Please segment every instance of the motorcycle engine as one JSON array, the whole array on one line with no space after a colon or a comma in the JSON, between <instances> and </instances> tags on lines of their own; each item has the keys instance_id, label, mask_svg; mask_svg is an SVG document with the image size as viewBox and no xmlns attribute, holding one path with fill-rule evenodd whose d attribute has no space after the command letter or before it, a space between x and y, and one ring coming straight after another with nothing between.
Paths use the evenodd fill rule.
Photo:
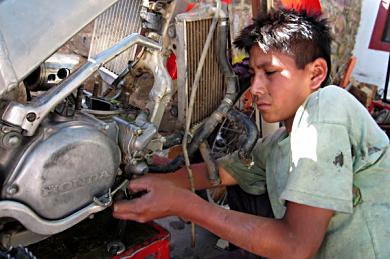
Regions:
<instances>
[{"instance_id":1,"label":"motorcycle engine","mask_svg":"<svg viewBox=\"0 0 390 259\"><path fill-rule=\"evenodd\" d=\"M48 219L60 219L69 215L92 202L93 198L106 194L114 182L122 158L117 144L118 128L115 123L106 123L91 116L80 113L76 116L69 119L54 115L46 119L34 137L22 138L22 142L17 148L7 149L0 147L0 151L5 154L0 156L0 179L2 183L1 200L9 200L18 201L28 206L41 217ZM4 130L5 126L0 124L0 130Z\"/></svg>"}]
</instances>

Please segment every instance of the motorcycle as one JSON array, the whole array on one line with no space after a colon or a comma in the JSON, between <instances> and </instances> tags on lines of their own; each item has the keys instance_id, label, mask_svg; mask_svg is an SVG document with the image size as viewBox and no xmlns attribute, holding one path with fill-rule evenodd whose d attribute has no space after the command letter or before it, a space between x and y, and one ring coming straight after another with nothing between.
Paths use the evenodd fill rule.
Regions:
<instances>
[{"instance_id":1,"label":"motorcycle","mask_svg":"<svg viewBox=\"0 0 390 259\"><path fill-rule=\"evenodd\" d=\"M0 206L0 246L7 248L19 244L28 245L70 228L94 214L108 208L119 193L125 193L126 186L134 175L140 175L153 171L171 171L185 164L183 155L166 166L153 165L153 157L174 144L185 142L191 157L202 143L203 155L211 166L210 180L218 184L218 174L209 156L210 151L205 143L216 127L226 116L238 121L245 121L245 117L230 111L239 94L238 80L233 71L227 55L229 25L226 4L207 5L193 12L177 13L184 1L162 0L142 0L44 1L38 0L22 1L0 0ZM47 62L51 56L73 36L94 20L94 26L91 47L87 61L76 70L74 62ZM138 79L146 74L152 75L153 85L148 90L148 99L139 107L131 106L129 99L135 89L145 89L145 82ZM246 161L257 137L249 122L245 126L250 133L247 142L240 150L241 157ZM104 81L99 91L89 91L85 85L87 81L97 75ZM174 123L174 134L164 135L162 130L166 116L170 116ZM172 59L177 65L177 71L168 64ZM184 130L184 136L177 133Z\"/></svg>"}]
</instances>

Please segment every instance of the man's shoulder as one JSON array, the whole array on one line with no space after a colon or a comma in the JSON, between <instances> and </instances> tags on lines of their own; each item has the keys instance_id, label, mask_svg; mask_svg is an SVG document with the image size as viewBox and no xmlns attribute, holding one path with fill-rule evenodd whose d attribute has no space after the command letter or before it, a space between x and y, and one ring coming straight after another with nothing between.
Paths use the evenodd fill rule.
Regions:
<instances>
[{"instance_id":1,"label":"man's shoulder","mask_svg":"<svg viewBox=\"0 0 390 259\"><path fill-rule=\"evenodd\" d=\"M354 103L354 105L358 105L362 106L348 91L344 89L334 85L329 85L316 91L309 99L309 102L314 102L312 101L316 99L319 100L318 103L319 106L323 106L325 105L332 104L332 106L341 106L346 107L343 105L347 102L348 103Z\"/></svg>"},{"instance_id":2,"label":"man's shoulder","mask_svg":"<svg viewBox=\"0 0 390 259\"><path fill-rule=\"evenodd\" d=\"M333 85L329 85L319 90L311 95L306 103L305 110L308 114L311 121L312 122L342 124L348 123L353 119L357 119L364 120L364 117L368 119L369 115L365 107L353 96L346 90L337 86Z\"/></svg>"},{"instance_id":3,"label":"man's shoulder","mask_svg":"<svg viewBox=\"0 0 390 259\"><path fill-rule=\"evenodd\" d=\"M338 101L339 102L346 102L344 101L350 102L354 102L359 103L356 98L352 95L346 90L338 86L334 85L329 85L320 89L318 92L320 96L321 99L329 99L334 102Z\"/></svg>"}]
</instances>

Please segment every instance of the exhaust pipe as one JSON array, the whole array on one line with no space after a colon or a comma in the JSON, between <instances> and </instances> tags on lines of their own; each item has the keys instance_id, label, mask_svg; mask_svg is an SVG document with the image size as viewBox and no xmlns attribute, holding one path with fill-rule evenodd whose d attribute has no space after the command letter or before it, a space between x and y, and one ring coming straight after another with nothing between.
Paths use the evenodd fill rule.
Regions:
<instances>
[{"instance_id":1,"label":"exhaust pipe","mask_svg":"<svg viewBox=\"0 0 390 259\"><path fill-rule=\"evenodd\" d=\"M49 58L28 76L23 80L23 82L27 89L31 91L44 91L48 90L59 83L70 75L80 63L80 59L79 56L71 54L60 54L56 53Z\"/></svg>"}]
</instances>

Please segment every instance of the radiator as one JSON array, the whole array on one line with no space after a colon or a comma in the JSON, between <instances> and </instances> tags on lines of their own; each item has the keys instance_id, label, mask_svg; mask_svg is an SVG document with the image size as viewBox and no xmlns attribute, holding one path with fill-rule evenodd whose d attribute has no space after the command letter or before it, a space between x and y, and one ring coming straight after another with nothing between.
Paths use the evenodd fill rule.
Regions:
<instances>
[{"instance_id":1,"label":"radiator","mask_svg":"<svg viewBox=\"0 0 390 259\"><path fill-rule=\"evenodd\" d=\"M193 83L199 61L212 21L210 14L197 14L191 13L189 14L181 14L176 17L176 33L177 37L176 47L178 75L177 81L178 91L178 118L180 122L185 123L185 116L191 93ZM219 46L217 46L217 29L216 29L204 64L195 100L191 122L192 126L200 123L212 113L220 104L225 94L226 90L224 84L223 75L218 68L217 55Z\"/></svg>"},{"instance_id":2,"label":"radiator","mask_svg":"<svg viewBox=\"0 0 390 259\"><path fill-rule=\"evenodd\" d=\"M120 0L107 10L96 19L94 23L94 28L91 43L89 54L89 59L93 61L97 54L110 47L111 47L127 36L132 33L141 31L141 21L139 15L142 4L142 0ZM133 46L113 60L104 65L104 67L100 70L114 79L126 68L129 60L133 60L135 56L136 46Z\"/></svg>"}]
</instances>

